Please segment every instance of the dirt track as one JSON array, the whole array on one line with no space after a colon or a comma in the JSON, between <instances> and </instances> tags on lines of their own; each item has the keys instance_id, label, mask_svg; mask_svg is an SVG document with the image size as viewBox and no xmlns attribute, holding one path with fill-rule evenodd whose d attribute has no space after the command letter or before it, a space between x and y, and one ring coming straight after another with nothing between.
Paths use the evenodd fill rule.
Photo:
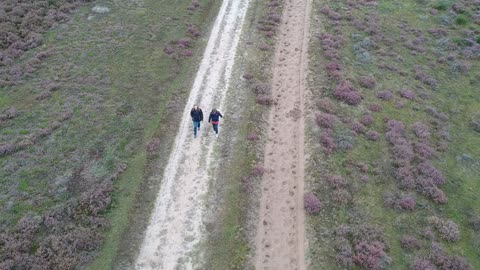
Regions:
<instances>
[{"instance_id":1,"label":"dirt track","mask_svg":"<svg viewBox=\"0 0 480 270\"><path fill-rule=\"evenodd\" d=\"M214 171L215 165L212 155L215 139L211 130L211 126L204 122L198 137L194 140L193 135L192 124L189 113L193 105L197 104L204 109L204 113L207 119L210 110L214 107L225 113L222 109L229 84L237 46L248 6L249 0L224 0L212 30L203 58L187 103L184 110L179 131L163 176L157 176L161 184L153 212L136 263L136 269L193 269L195 265L196 248L203 235L202 219L205 208L204 201L211 175Z\"/></svg>"},{"instance_id":2,"label":"dirt track","mask_svg":"<svg viewBox=\"0 0 480 270\"><path fill-rule=\"evenodd\" d=\"M272 87L272 92L276 102L270 113L264 165L270 172L264 175L262 186L262 196L259 214L259 221L256 240L256 246L255 269L276 269L306 269L305 256L304 212L303 205L304 171L304 111L305 79L308 42L308 32L310 8L310 0L286 0L275 53Z\"/></svg>"}]
</instances>

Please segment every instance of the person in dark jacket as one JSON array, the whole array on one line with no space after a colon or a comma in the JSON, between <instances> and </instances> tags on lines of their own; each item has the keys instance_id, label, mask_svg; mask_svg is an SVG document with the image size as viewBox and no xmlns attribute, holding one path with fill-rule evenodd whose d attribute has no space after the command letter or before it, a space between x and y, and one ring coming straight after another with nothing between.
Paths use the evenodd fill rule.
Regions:
<instances>
[{"instance_id":1,"label":"person in dark jacket","mask_svg":"<svg viewBox=\"0 0 480 270\"><path fill-rule=\"evenodd\" d=\"M217 138L218 136L218 126L220 117L224 118L223 117L221 113L215 109L214 108L210 114L208 122L210 123L211 121L213 128Z\"/></svg>"},{"instance_id":2,"label":"person in dark jacket","mask_svg":"<svg viewBox=\"0 0 480 270\"><path fill-rule=\"evenodd\" d=\"M203 113L201 109L196 105L193 107L190 114L192 118L193 124L194 130L193 128L194 134L194 138L196 138L197 132L197 130L200 131L200 122L203 121Z\"/></svg>"}]
</instances>

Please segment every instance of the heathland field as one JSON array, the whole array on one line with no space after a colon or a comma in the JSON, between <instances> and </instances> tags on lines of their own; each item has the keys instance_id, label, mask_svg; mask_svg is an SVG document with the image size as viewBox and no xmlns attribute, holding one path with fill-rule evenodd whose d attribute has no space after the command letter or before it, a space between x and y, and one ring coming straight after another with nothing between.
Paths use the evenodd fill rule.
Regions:
<instances>
[{"instance_id":1,"label":"heathland field","mask_svg":"<svg viewBox=\"0 0 480 270\"><path fill-rule=\"evenodd\" d=\"M373 269L480 269L480 201L478 195L480 188L480 65L480 3L476 1L411 0L407 1L348 1L313 1L310 53L310 83L316 112L312 114L309 177L306 181L312 193L305 200L307 210L319 213L310 217L308 235L312 269L356 268ZM319 207L315 197L320 199L323 207Z\"/></svg>"}]
</instances>

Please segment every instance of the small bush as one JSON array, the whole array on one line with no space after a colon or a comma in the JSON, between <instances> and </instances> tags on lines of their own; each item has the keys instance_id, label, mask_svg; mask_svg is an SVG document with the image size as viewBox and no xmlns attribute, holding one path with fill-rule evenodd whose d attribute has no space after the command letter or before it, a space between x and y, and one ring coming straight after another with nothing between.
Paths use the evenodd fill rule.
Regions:
<instances>
[{"instance_id":1,"label":"small bush","mask_svg":"<svg viewBox=\"0 0 480 270\"><path fill-rule=\"evenodd\" d=\"M376 141L380 139L380 137L379 133L373 130L369 130L366 134L367 139L374 141Z\"/></svg>"},{"instance_id":2,"label":"small bush","mask_svg":"<svg viewBox=\"0 0 480 270\"><path fill-rule=\"evenodd\" d=\"M393 94L389 91L382 91L377 94L377 98L379 98L379 99L387 101L392 99L393 98Z\"/></svg>"},{"instance_id":3,"label":"small bush","mask_svg":"<svg viewBox=\"0 0 480 270\"><path fill-rule=\"evenodd\" d=\"M372 115L370 114L364 114L359 120L359 122L365 126L370 126L373 122L374 120Z\"/></svg>"},{"instance_id":4,"label":"small bush","mask_svg":"<svg viewBox=\"0 0 480 270\"><path fill-rule=\"evenodd\" d=\"M454 255L456 256L449 256L441 263L440 268L442 270L473 270L473 268L468 262L466 259L460 256Z\"/></svg>"},{"instance_id":5,"label":"small bush","mask_svg":"<svg viewBox=\"0 0 480 270\"><path fill-rule=\"evenodd\" d=\"M336 189L344 188L346 187L348 183L342 176L338 175L332 175L327 177L327 182L331 188Z\"/></svg>"},{"instance_id":6,"label":"small bush","mask_svg":"<svg viewBox=\"0 0 480 270\"><path fill-rule=\"evenodd\" d=\"M476 216L476 217L471 218L470 223L472 227L475 231L480 232L480 216Z\"/></svg>"},{"instance_id":7,"label":"small bush","mask_svg":"<svg viewBox=\"0 0 480 270\"><path fill-rule=\"evenodd\" d=\"M460 238L460 233L459 228L457 224L450 220L444 220L437 217L432 217L428 220L439 233L441 238L447 241L451 242L455 242L459 240Z\"/></svg>"},{"instance_id":8,"label":"small bush","mask_svg":"<svg viewBox=\"0 0 480 270\"><path fill-rule=\"evenodd\" d=\"M404 98L409 100L413 100L415 97L415 93L411 90L407 89L403 89L402 91L401 89L400 95Z\"/></svg>"},{"instance_id":9,"label":"small bush","mask_svg":"<svg viewBox=\"0 0 480 270\"><path fill-rule=\"evenodd\" d=\"M430 260L422 258L415 258L414 262L410 265L409 270L435 270L437 269L433 263Z\"/></svg>"},{"instance_id":10,"label":"small bush","mask_svg":"<svg viewBox=\"0 0 480 270\"><path fill-rule=\"evenodd\" d=\"M335 114L336 112L336 107L333 103L329 98L323 98L319 100L316 103L319 109L327 113L331 114Z\"/></svg>"},{"instance_id":11,"label":"small bush","mask_svg":"<svg viewBox=\"0 0 480 270\"><path fill-rule=\"evenodd\" d=\"M359 79L359 85L362 87L369 89L373 89L375 87L376 83L375 79L371 77L367 76L361 76Z\"/></svg>"},{"instance_id":12,"label":"small bush","mask_svg":"<svg viewBox=\"0 0 480 270\"><path fill-rule=\"evenodd\" d=\"M420 243L416 238L412 236L406 235L407 236L403 236L400 241L401 247L406 250L415 250L420 248Z\"/></svg>"},{"instance_id":13,"label":"small bush","mask_svg":"<svg viewBox=\"0 0 480 270\"><path fill-rule=\"evenodd\" d=\"M263 165L261 164L257 164L253 167L252 174L252 175L256 177L260 177L263 176L266 171Z\"/></svg>"},{"instance_id":14,"label":"small bush","mask_svg":"<svg viewBox=\"0 0 480 270\"><path fill-rule=\"evenodd\" d=\"M254 133L251 133L247 135L247 140L251 141L255 141L259 140L259 136L258 135Z\"/></svg>"},{"instance_id":15,"label":"small bush","mask_svg":"<svg viewBox=\"0 0 480 270\"><path fill-rule=\"evenodd\" d=\"M351 201L352 197L349 191L341 188L342 189L337 189L333 191L332 195L333 201L337 203L337 204L344 205L348 204Z\"/></svg>"},{"instance_id":16,"label":"small bush","mask_svg":"<svg viewBox=\"0 0 480 270\"><path fill-rule=\"evenodd\" d=\"M311 192L307 192L309 193L305 193L304 198L304 206L307 213L312 215L315 214L319 213L323 206L321 202L317 196L313 193Z\"/></svg>"},{"instance_id":17,"label":"small bush","mask_svg":"<svg viewBox=\"0 0 480 270\"><path fill-rule=\"evenodd\" d=\"M371 243L367 242L361 242L355 245L354 263L358 265L364 269L371 270L377 270L384 269L386 264L388 264L389 260L388 256L385 252L385 247L383 243L376 241Z\"/></svg>"},{"instance_id":18,"label":"small bush","mask_svg":"<svg viewBox=\"0 0 480 270\"><path fill-rule=\"evenodd\" d=\"M373 112L379 112L383 109L382 108L379 104L370 104L369 106L369 110Z\"/></svg>"},{"instance_id":19,"label":"small bush","mask_svg":"<svg viewBox=\"0 0 480 270\"><path fill-rule=\"evenodd\" d=\"M446 182L445 181L443 174L427 161L422 161L417 167L419 174L422 175L427 178L431 179L436 186L441 185Z\"/></svg>"},{"instance_id":20,"label":"small bush","mask_svg":"<svg viewBox=\"0 0 480 270\"><path fill-rule=\"evenodd\" d=\"M348 104L349 105L359 105L362 99L361 95L358 93L348 81L341 81L336 87L333 94L335 98Z\"/></svg>"},{"instance_id":21,"label":"small bush","mask_svg":"<svg viewBox=\"0 0 480 270\"><path fill-rule=\"evenodd\" d=\"M351 130L355 132L357 134L361 134L365 133L365 125L364 127L361 123L355 122L351 124Z\"/></svg>"},{"instance_id":22,"label":"small bush","mask_svg":"<svg viewBox=\"0 0 480 270\"><path fill-rule=\"evenodd\" d=\"M420 158L429 159L433 158L435 155L435 150L427 144L422 142L420 143L416 143L414 146L414 150L415 152Z\"/></svg>"},{"instance_id":23,"label":"small bush","mask_svg":"<svg viewBox=\"0 0 480 270\"><path fill-rule=\"evenodd\" d=\"M274 103L272 97L269 95L257 95L256 100L257 103L263 105L272 105Z\"/></svg>"},{"instance_id":24,"label":"small bush","mask_svg":"<svg viewBox=\"0 0 480 270\"><path fill-rule=\"evenodd\" d=\"M315 117L317 125L320 127L325 128L332 128L334 125L336 121L336 117L333 115L327 113L323 113L317 112Z\"/></svg>"},{"instance_id":25,"label":"small bush","mask_svg":"<svg viewBox=\"0 0 480 270\"><path fill-rule=\"evenodd\" d=\"M407 195L402 197L398 200L398 205L401 209L406 210L414 210L416 206L416 201L414 197L412 196Z\"/></svg>"}]
</instances>

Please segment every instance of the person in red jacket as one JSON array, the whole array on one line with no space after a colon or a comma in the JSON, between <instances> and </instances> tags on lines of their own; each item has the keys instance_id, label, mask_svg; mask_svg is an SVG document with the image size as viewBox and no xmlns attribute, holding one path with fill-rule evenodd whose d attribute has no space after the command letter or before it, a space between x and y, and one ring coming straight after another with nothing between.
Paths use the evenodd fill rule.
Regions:
<instances>
[{"instance_id":1,"label":"person in red jacket","mask_svg":"<svg viewBox=\"0 0 480 270\"><path fill-rule=\"evenodd\" d=\"M201 109L196 105L193 107L190 114L192 118L193 124L194 130L193 128L194 134L194 138L196 138L197 132L197 128L199 132L200 130L200 122L203 121L203 113Z\"/></svg>"},{"instance_id":2,"label":"person in red jacket","mask_svg":"<svg viewBox=\"0 0 480 270\"><path fill-rule=\"evenodd\" d=\"M220 117L224 118L223 117L221 113L215 109L213 109L210 114L208 121L210 123L211 121L213 129L215 133L216 137L218 137L218 129L219 121Z\"/></svg>"}]
</instances>

